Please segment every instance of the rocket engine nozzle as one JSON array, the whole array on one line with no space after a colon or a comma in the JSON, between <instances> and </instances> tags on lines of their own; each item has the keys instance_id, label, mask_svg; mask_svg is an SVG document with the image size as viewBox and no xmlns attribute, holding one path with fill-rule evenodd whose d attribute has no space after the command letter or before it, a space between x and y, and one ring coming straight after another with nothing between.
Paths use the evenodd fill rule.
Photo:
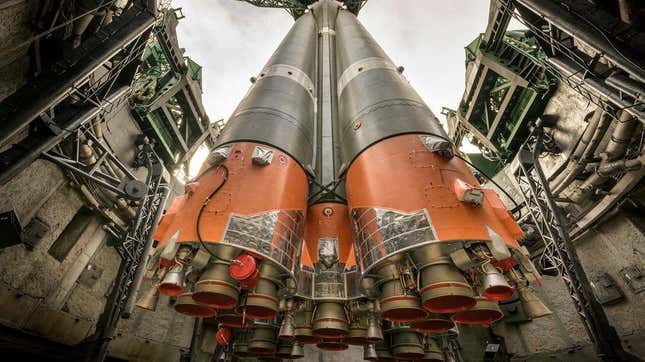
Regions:
<instances>
[{"instance_id":1,"label":"rocket engine nozzle","mask_svg":"<svg viewBox=\"0 0 645 362\"><path fill-rule=\"evenodd\" d=\"M399 279L386 281L382 286L380 303L382 311L381 316L382 319L394 322L411 322L421 320L428 314L421 306L420 301L418 296L410 293L406 288L403 288Z\"/></svg>"},{"instance_id":2,"label":"rocket engine nozzle","mask_svg":"<svg viewBox=\"0 0 645 362\"><path fill-rule=\"evenodd\" d=\"M411 323L410 327L414 330L421 333L441 333L446 331L454 327L455 325L450 318L449 315L443 314L429 313L425 319Z\"/></svg>"},{"instance_id":3,"label":"rocket engine nozzle","mask_svg":"<svg viewBox=\"0 0 645 362\"><path fill-rule=\"evenodd\" d=\"M371 361L378 361L379 359L376 349L374 344L369 344L364 346L364 351L363 356L364 360Z\"/></svg>"},{"instance_id":4,"label":"rocket engine nozzle","mask_svg":"<svg viewBox=\"0 0 645 362\"><path fill-rule=\"evenodd\" d=\"M279 310L278 289L277 283L281 280L280 273L270 262L265 260L260 265L260 279L254 288L248 292L245 298L244 303L238 306L239 312L255 319L270 319L276 316Z\"/></svg>"},{"instance_id":5,"label":"rocket engine nozzle","mask_svg":"<svg viewBox=\"0 0 645 362\"><path fill-rule=\"evenodd\" d=\"M228 269L228 265L216 262L207 268L195 285L193 297L197 302L210 306L217 309L230 309L235 307L239 299L239 289L236 285L235 281L229 276Z\"/></svg>"},{"instance_id":6,"label":"rocket engine nozzle","mask_svg":"<svg viewBox=\"0 0 645 362\"><path fill-rule=\"evenodd\" d=\"M249 351L258 355L272 355L276 345L275 327L271 325L260 325L256 324L253 328L253 335L249 343L248 347Z\"/></svg>"},{"instance_id":7,"label":"rocket engine nozzle","mask_svg":"<svg viewBox=\"0 0 645 362\"><path fill-rule=\"evenodd\" d=\"M421 273L421 293L423 305L429 311L435 313L453 313L466 310L474 306L476 301L473 297L473 293L472 288L461 273L448 258L438 258L431 264L422 269Z\"/></svg>"},{"instance_id":8,"label":"rocket engine nozzle","mask_svg":"<svg viewBox=\"0 0 645 362\"><path fill-rule=\"evenodd\" d=\"M179 313L184 314L191 317L198 318L209 318L215 316L216 314L215 310L205 305L195 302L192 297L192 293L184 293L179 295L174 306L175 311Z\"/></svg>"},{"instance_id":9,"label":"rocket engine nozzle","mask_svg":"<svg viewBox=\"0 0 645 362\"><path fill-rule=\"evenodd\" d=\"M421 361L428 362L444 362L444 355L442 349L440 348L440 344L438 340L430 335L426 335L426 344L424 350L424 355L421 359Z\"/></svg>"},{"instance_id":10,"label":"rocket engine nozzle","mask_svg":"<svg viewBox=\"0 0 645 362\"><path fill-rule=\"evenodd\" d=\"M313 332L314 336L321 338L337 339L346 335L349 330L347 318L343 304L335 302L319 302L316 306L313 322Z\"/></svg>"},{"instance_id":11,"label":"rocket engine nozzle","mask_svg":"<svg viewBox=\"0 0 645 362\"><path fill-rule=\"evenodd\" d=\"M313 329L312 322L313 311L311 310L305 305L305 309L296 311L294 315L295 339L302 344L313 344L317 342L320 338L315 337L313 333Z\"/></svg>"},{"instance_id":12,"label":"rocket engine nozzle","mask_svg":"<svg viewBox=\"0 0 645 362\"><path fill-rule=\"evenodd\" d=\"M491 264L488 263L483 266L484 272L481 279L482 288L484 296L489 300L494 301L500 301L507 300L513 297L514 291L502 274Z\"/></svg>"},{"instance_id":13,"label":"rocket engine nozzle","mask_svg":"<svg viewBox=\"0 0 645 362\"><path fill-rule=\"evenodd\" d=\"M552 312L529 287L523 286L518 288L518 293L523 307L527 315L530 319L535 319L552 314Z\"/></svg>"},{"instance_id":14,"label":"rocket engine nozzle","mask_svg":"<svg viewBox=\"0 0 645 362\"><path fill-rule=\"evenodd\" d=\"M350 345L356 345L363 346L369 344L367 337L368 322L364 315L360 315L353 318L349 326L349 332L344 341Z\"/></svg>"},{"instance_id":15,"label":"rocket engine nozzle","mask_svg":"<svg viewBox=\"0 0 645 362\"><path fill-rule=\"evenodd\" d=\"M483 297L477 297L475 306L468 310L461 311L454 314L451 318L454 322L459 324L476 325L489 326L503 318L503 315L496 301L491 301Z\"/></svg>"},{"instance_id":16,"label":"rocket engine nozzle","mask_svg":"<svg viewBox=\"0 0 645 362\"><path fill-rule=\"evenodd\" d=\"M317 348L322 349L320 350L335 351L340 351L348 349L349 347L347 343L340 339L323 339L316 344Z\"/></svg>"},{"instance_id":17,"label":"rocket engine nozzle","mask_svg":"<svg viewBox=\"0 0 645 362\"><path fill-rule=\"evenodd\" d=\"M247 328L253 325L253 320L247 317L240 315L236 313L232 310L223 310L218 313L217 320L220 325L235 328Z\"/></svg>"},{"instance_id":18,"label":"rocket engine nozzle","mask_svg":"<svg viewBox=\"0 0 645 362\"><path fill-rule=\"evenodd\" d=\"M160 293L169 296L178 296L183 293L183 288L185 280L185 267L182 263L177 263L172 266L163 279L158 288Z\"/></svg>"},{"instance_id":19,"label":"rocket engine nozzle","mask_svg":"<svg viewBox=\"0 0 645 362\"><path fill-rule=\"evenodd\" d=\"M281 340L286 340L291 341L295 338L295 334L294 319L292 312L288 312L284 315L278 335Z\"/></svg>"},{"instance_id":20,"label":"rocket engine nozzle","mask_svg":"<svg viewBox=\"0 0 645 362\"><path fill-rule=\"evenodd\" d=\"M375 316L371 316L368 321L368 324L366 340L371 343L376 344L382 343L384 339L383 332L378 320Z\"/></svg>"},{"instance_id":21,"label":"rocket engine nozzle","mask_svg":"<svg viewBox=\"0 0 645 362\"><path fill-rule=\"evenodd\" d=\"M299 359L304 357L304 350L301 342L297 341L295 341L292 348L291 353L291 358L294 359Z\"/></svg>"},{"instance_id":22,"label":"rocket engine nozzle","mask_svg":"<svg viewBox=\"0 0 645 362\"><path fill-rule=\"evenodd\" d=\"M293 349L293 344L291 341L285 340L280 340L278 346L275 356L282 359L287 359L291 358L291 353Z\"/></svg>"},{"instance_id":23,"label":"rocket engine nozzle","mask_svg":"<svg viewBox=\"0 0 645 362\"><path fill-rule=\"evenodd\" d=\"M400 360L419 360L424 354L424 350L420 335L408 328L403 328L391 332L392 343L391 346L393 357Z\"/></svg>"}]
</instances>

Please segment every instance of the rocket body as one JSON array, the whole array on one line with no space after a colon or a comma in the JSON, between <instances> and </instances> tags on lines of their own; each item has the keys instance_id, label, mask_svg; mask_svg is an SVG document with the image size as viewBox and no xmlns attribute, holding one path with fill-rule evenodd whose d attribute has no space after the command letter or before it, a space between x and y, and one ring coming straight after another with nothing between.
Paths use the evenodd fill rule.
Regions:
<instances>
[{"instance_id":1,"label":"rocket body","mask_svg":"<svg viewBox=\"0 0 645 362\"><path fill-rule=\"evenodd\" d=\"M222 319L222 324L235 329L256 321L250 333L233 332L234 344L244 358L260 349L246 346L263 345L265 355L278 337L283 339L279 354L286 356L290 347L294 358L301 354L303 343L315 343L325 349L343 349L348 344L378 344L366 350L375 356L388 347L394 355L423 354L427 339L420 333L439 333L457 323L489 325L501 317L496 302L512 297L514 286L524 283L534 271L516 240L523 234L494 191L483 189L466 164L460 159L436 117L356 17L336 1L320 0L297 20L228 121L198 177L186 187L186 194L176 199L154 236L158 243L150 269L161 279L156 283L181 295L183 313Z\"/></svg>"}]
</instances>

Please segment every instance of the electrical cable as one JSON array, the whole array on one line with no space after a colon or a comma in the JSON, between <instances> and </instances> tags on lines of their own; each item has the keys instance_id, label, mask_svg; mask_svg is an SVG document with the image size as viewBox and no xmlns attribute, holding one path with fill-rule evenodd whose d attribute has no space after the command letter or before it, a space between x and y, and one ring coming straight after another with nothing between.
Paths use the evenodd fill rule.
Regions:
<instances>
[{"instance_id":1,"label":"electrical cable","mask_svg":"<svg viewBox=\"0 0 645 362\"><path fill-rule=\"evenodd\" d=\"M212 167L203 173L204 174L211 170L211 169L216 168L215 173L218 169L222 169L224 171L222 181L209 196L205 199L200 208L197 216L196 223L196 232L198 240L203 248L214 258L218 260L224 260L216 255L207 248L202 238L200 230L201 217L206 206L210 201L220 190L226 183L228 179L229 173L228 168L224 165L218 165Z\"/></svg>"}]
</instances>

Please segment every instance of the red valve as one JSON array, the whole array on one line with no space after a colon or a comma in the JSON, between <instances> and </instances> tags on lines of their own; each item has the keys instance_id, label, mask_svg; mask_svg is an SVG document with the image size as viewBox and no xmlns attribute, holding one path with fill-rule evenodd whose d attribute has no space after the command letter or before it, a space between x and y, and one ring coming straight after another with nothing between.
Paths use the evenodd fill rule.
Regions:
<instances>
[{"instance_id":1,"label":"red valve","mask_svg":"<svg viewBox=\"0 0 645 362\"><path fill-rule=\"evenodd\" d=\"M257 266L257 260L252 256L246 253L243 253L233 260L229 269L231 277L239 282L241 287L244 289L253 289L259 280L260 275Z\"/></svg>"},{"instance_id":2,"label":"red valve","mask_svg":"<svg viewBox=\"0 0 645 362\"><path fill-rule=\"evenodd\" d=\"M159 258L159 265L160 267L169 268L176 264L176 263L173 259Z\"/></svg>"},{"instance_id":3,"label":"red valve","mask_svg":"<svg viewBox=\"0 0 645 362\"><path fill-rule=\"evenodd\" d=\"M228 345L231 340L231 330L228 328L222 327L220 328L219 328L216 334L216 342L220 345L225 346L223 345Z\"/></svg>"},{"instance_id":4,"label":"red valve","mask_svg":"<svg viewBox=\"0 0 645 362\"><path fill-rule=\"evenodd\" d=\"M516 260L512 258L508 258L501 260L497 261L493 261L492 264L493 265L498 269L500 269L504 271L507 271L511 269L516 265L518 264Z\"/></svg>"}]
</instances>

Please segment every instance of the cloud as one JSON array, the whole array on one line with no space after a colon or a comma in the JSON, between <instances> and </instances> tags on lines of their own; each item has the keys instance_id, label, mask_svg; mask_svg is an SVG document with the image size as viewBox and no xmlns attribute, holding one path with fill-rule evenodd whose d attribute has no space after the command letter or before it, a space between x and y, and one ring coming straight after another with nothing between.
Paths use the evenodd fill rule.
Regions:
<instances>
[{"instance_id":1,"label":"cloud","mask_svg":"<svg viewBox=\"0 0 645 362\"><path fill-rule=\"evenodd\" d=\"M359 17L364 25L394 62L405 67L405 75L412 85L436 114L440 113L442 106L455 108L463 94L465 71L465 58L464 47L480 33L484 31L488 20L488 1L476 0L430 1L426 0L369 0Z\"/></svg>"},{"instance_id":2,"label":"cloud","mask_svg":"<svg viewBox=\"0 0 645 362\"><path fill-rule=\"evenodd\" d=\"M172 7L182 7L185 18L179 22L178 31L180 46L186 49L186 54L198 63L203 66L203 98L205 107L210 119L215 120L228 117L240 101L250 86L249 78L259 72L293 23L291 16L282 10L257 8L249 4L232 0L175 0Z\"/></svg>"},{"instance_id":3,"label":"cloud","mask_svg":"<svg viewBox=\"0 0 645 362\"><path fill-rule=\"evenodd\" d=\"M418 92L436 113L440 112L441 106L455 107L463 93L464 79L464 46L485 30L488 17L488 2L480 0L431 1L426 0L370 0L361 12L359 18L396 64L406 67L405 75ZM175 0L173 6L182 7L186 18L180 22L178 31L181 45L187 49L187 54L204 67L204 99L210 119L227 118L250 86L249 78L258 73L294 22L285 10L260 8L236 0Z\"/></svg>"},{"instance_id":4,"label":"cloud","mask_svg":"<svg viewBox=\"0 0 645 362\"><path fill-rule=\"evenodd\" d=\"M488 16L489 1L475 0L436 1L432 0L369 0L359 16L360 20L396 64L405 66L405 75L412 85L438 116L442 106L456 107L463 93L465 70L464 47L486 28ZM203 66L204 104L211 120L228 118L250 86L249 78L258 73L293 24L293 20L286 11L278 9L257 8L241 1L229 0L174 0L173 7L182 7L187 19L181 20L178 30L180 45L186 49L186 54Z\"/></svg>"}]
</instances>

